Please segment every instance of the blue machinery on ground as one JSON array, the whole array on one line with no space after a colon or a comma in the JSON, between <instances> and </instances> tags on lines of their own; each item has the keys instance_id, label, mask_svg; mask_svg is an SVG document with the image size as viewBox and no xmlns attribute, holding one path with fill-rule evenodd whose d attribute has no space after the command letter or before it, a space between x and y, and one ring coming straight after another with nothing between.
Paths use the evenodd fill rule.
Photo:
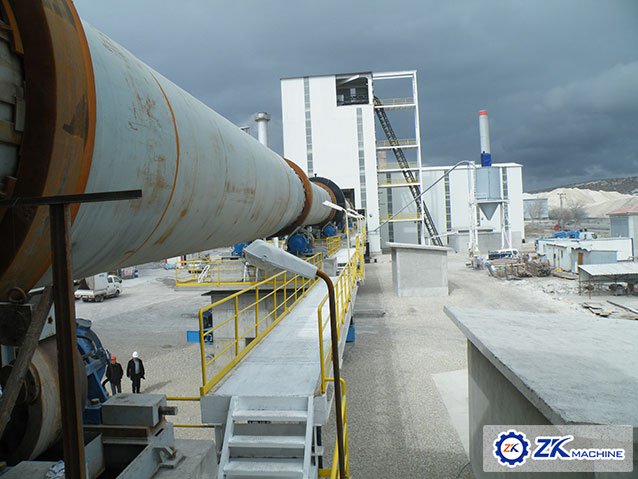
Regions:
<instances>
[{"instance_id":1,"label":"blue machinery on ground","mask_svg":"<svg viewBox=\"0 0 638 479\"><path fill-rule=\"evenodd\" d=\"M324 205L327 200L345 208L345 196L333 182L324 178L309 178L296 164L280 157L142 62L98 30L81 21L71 0L3 0L0 4L0 50L3 66L0 70L0 97L7 114L0 153L0 196L11 198L49 196L142 189L144 195L138 202L94 203L71 208L72 276L79 278L110 270L265 237L283 237L305 226L325 227L331 221L341 228L342 214ZM24 326L16 319L16 304L37 311L37 297L29 294L30 289L51 284L49 232L45 208L13 208L0 210L0 238L10 238L0 250L0 313L5 331ZM39 344L31 362L38 374L31 375L37 396L22 411L20 418L7 426L0 455L12 464L37 457L59 439L61 401L74 402L73 398L61 398L56 378L54 341L44 339ZM102 407L102 425L91 426L108 442L111 429L100 426L147 427L148 435L130 442L140 454L125 462L122 454L107 455L99 467L106 468L113 477L151 477L159 465L176 464L172 432L162 417L170 412L160 400L123 404L110 399ZM95 383L104 365L99 341L81 325L79 343L89 376L87 395L102 400L106 396ZM25 450L14 438L17 429L33 443ZM156 419L151 425L139 418L147 411ZM129 422L118 423L117 415L104 413L115 410ZM9 352L1 358L6 366L11 360ZM126 471L136 461L135 471ZM165 448L159 454L151 448ZM5 415L0 402L0 418ZM88 411L93 420L98 414Z\"/></svg>"}]
</instances>

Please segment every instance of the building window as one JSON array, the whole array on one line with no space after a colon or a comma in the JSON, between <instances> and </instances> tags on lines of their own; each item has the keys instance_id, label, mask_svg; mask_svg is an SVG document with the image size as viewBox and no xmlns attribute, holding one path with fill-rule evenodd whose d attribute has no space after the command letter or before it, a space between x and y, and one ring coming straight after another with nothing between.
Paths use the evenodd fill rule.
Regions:
<instances>
[{"instance_id":1,"label":"building window","mask_svg":"<svg viewBox=\"0 0 638 479\"><path fill-rule=\"evenodd\" d=\"M357 130L358 152L359 163L360 181L361 208L367 209L367 192L366 188L365 165L364 145L363 134L363 113L361 108L357 108Z\"/></svg>"},{"instance_id":2,"label":"building window","mask_svg":"<svg viewBox=\"0 0 638 479\"><path fill-rule=\"evenodd\" d=\"M444 178L445 199L446 221L446 229L449 233L452 229L451 200L450 187L449 174L446 174Z\"/></svg>"},{"instance_id":3,"label":"building window","mask_svg":"<svg viewBox=\"0 0 638 479\"><path fill-rule=\"evenodd\" d=\"M336 98L337 106L357 105L370 103L368 83L368 78L357 75L350 75L346 76L336 76Z\"/></svg>"},{"instance_id":4,"label":"building window","mask_svg":"<svg viewBox=\"0 0 638 479\"><path fill-rule=\"evenodd\" d=\"M312 139L312 128L310 98L310 93L309 78L304 76L304 94L305 116L306 149L307 155L307 172L308 176L313 176L313 162Z\"/></svg>"}]
</instances>

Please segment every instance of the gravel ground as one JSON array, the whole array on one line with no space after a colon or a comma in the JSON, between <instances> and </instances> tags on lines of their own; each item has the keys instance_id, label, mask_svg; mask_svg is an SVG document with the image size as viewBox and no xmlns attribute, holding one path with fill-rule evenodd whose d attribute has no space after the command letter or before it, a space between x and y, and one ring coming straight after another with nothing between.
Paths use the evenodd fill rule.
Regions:
<instances>
[{"instance_id":1,"label":"gravel ground","mask_svg":"<svg viewBox=\"0 0 638 479\"><path fill-rule=\"evenodd\" d=\"M140 277L123 281L123 292L120 297L108 299L101 303L90 303L76 302L76 316L92 320L94 329L107 349L118 357L124 368L133 351L138 351L145 364L146 381L142 381L142 392L184 396L198 396L201 377L198 345L186 342L186 331L198 329L197 311L209 302L209 298L201 296L201 291L174 290L174 271L159 269L140 268ZM201 422L198 403L178 402L179 415L172 422L196 424ZM176 437L187 439L212 438L212 429L176 428ZM123 378L123 391L130 391L130 381Z\"/></svg>"},{"instance_id":2,"label":"gravel ground","mask_svg":"<svg viewBox=\"0 0 638 479\"><path fill-rule=\"evenodd\" d=\"M355 310L357 336L356 343L347 345L343 375L347 382L351 469L353 477L368 478L472 478L467 457L433 379L433 374L456 371L466 367L466 339L442 311L445 304L451 305L561 313L573 311L573 306L552 299L543 291L523 287L517 282L502 281L489 277L486 271L474 271L466 267L464 255L451 255L449 263L450 296L446 298L399 298L393 294L390 256L381 256L378 263L367 265L365 285L360 289ZM335 438L331 422L324 432L324 438ZM327 446L332 451L332 440Z\"/></svg>"},{"instance_id":3,"label":"gravel ground","mask_svg":"<svg viewBox=\"0 0 638 479\"><path fill-rule=\"evenodd\" d=\"M580 303L589 300L574 293L577 282L555 278L532 278L519 281L498 280L489 276L486 271L474 271L466 267L464 254L452 254L449 263L450 296L446 298L398 298L393 294L390 257L386 255L379 257L378 262L367 265L366 282L359 292L356 307L357 340L346 348L343 375L347 382L351 469L354 478L472 478L468 460L432 377L436 374L455 371L466 367L466 340L443 312L443 305L452 305L556 313L585 312ZM142 391L172 395L196 395L201 381L198 346L185 343L185 330L197 328L196 310L209 302L200 292L173 289L173 272L160 269L140 269L140 278L125 281L122 296L99 303L76 303L78 317L91 319L105 346L125 364L133 350L139 351L147 370L147 379L142 385ZM180 411L174 423L199 423L200 417L198 403L177 403ZM213 438L211 429L176 429L176 437L186 439ZM334 433L332 420L323 432L331 463ZM637 306L635 298L626 298L632 305ZM605 298L593 298L598 302Z\"/></svg>"}]
</instances>

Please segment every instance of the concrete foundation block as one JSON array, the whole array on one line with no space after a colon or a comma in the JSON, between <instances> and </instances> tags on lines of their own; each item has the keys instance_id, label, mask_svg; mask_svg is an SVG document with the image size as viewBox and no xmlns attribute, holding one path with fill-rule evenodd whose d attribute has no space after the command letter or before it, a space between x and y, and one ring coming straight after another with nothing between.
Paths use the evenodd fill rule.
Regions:
<instances>
[{"instance_id":1,"label":"concrete foundation block","mask_svg":"<svg viewBox=\"0 0 638 479\"><path fill-rule=\"evenodd\" d=\"M393 266L393 282L395 293L399 296L445 296L449 295L448 284L448 253L452 249L444 247L397 243L386 243L391 250Z\"/></svg>"}]
</instances>

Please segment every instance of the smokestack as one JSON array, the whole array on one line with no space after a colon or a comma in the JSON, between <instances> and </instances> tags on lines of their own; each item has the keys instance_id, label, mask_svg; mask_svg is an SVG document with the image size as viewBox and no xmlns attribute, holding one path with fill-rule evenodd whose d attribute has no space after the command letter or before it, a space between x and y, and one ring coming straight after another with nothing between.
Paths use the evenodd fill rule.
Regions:
<instances>
[{"instance_id":1,"label":"smokestack","mask_svg":"<svg viewBox=\"0 0 638 479\"><path fill-rule=\"evenodd\" d=\"M260 112L255 115L255 121L257 124L257 133L258 141L264 145L268 147L268 123L270 119L270 115L265 112Z\"/></svg>"},{"instance_id":2,"label":"smokestack","mask_svg":"<svg viewBox=\"0 0 638 479\"><path fill-rule=\"evenodd\" d=\"M479 127L480 137L481 159L481 166L486 167L492 165L491 157L490 138L489 129L488 110L479 110Z\"/></svg>"}]
</instances>

